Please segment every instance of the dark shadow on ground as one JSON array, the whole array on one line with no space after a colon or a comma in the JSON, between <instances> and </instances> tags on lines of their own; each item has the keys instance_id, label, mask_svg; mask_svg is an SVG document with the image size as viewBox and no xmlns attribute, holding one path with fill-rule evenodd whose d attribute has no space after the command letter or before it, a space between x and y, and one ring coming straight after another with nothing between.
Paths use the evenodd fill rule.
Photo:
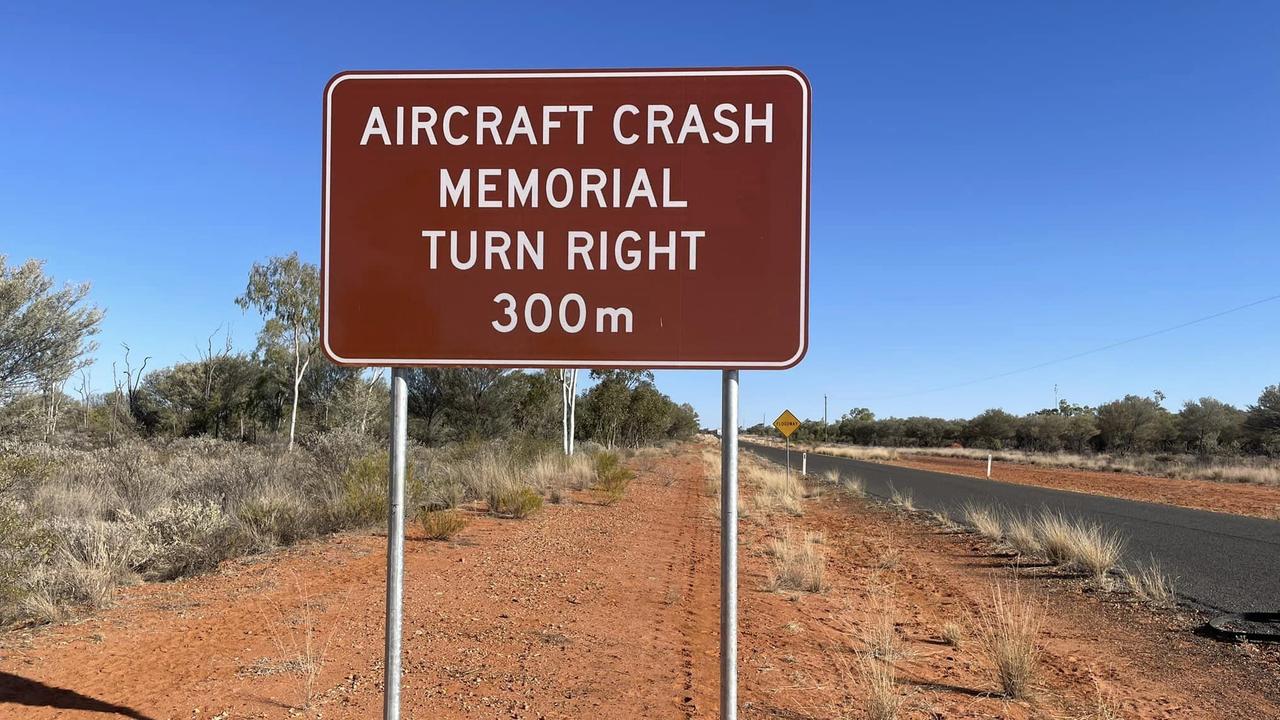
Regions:
<instances>
[{"instance_id":1,"label":"dark shadow on ground","mask_svg":"<svg viewBox=\"0 0 1280 720\"><path fill-rule=\"evenodd\" d=\"M941 691L952 692L973 697L988 697L993 695L992 693L947 683L927 681L914 678L903 678L902 684L918 688L927 691Z\"/></svg>"},{"instance_id":2,"label":"dark shadow on ground","mask_svg":"<svg viewBox=\"0 0 1280 720\"><path fill-rule=\"evenodd\" d=\"M14 704L32 707L44 707L73 710L80 710L113 714L136 720L155 720L132 708L107 702L83 695L72 690L46 685L37 681L0 671L0 704Z\"/></svg>"}]
</instances>

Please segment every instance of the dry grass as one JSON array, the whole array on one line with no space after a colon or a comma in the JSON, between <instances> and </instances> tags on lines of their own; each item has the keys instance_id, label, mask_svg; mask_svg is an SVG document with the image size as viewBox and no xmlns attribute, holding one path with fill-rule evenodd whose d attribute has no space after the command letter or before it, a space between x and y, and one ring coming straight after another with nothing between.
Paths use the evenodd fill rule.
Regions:
<instances>
[{"instance_id":1,"label":"dry grass","mask_svg":"<svg viewBox=\"0 0 1280 720\"><path fill-rule=\"evenodd\" d=\"M584 452L578 452L569 457L559 453L541 455L531 463L526 472L527 480L530 485L545 492L563 491L567 488L579 490L589 487L595 478L592 456Z\"/></svg>"},{"instance_id":2,"label":"dry grass","mask_svg":"<svg viewBox=\"0 0 1280 720\"><path fill-rule=\"evenodd\" d=\"M1158 562L1153 559L1144 565L1138 565L1134 570L1122 569L1122 575L1126 584L1135 596L1157 607L1173 607L1178 603L1173 578L1164 572Z\"/></svg>"},{"instance_id":3,"label":"dry grass","mask_svg":"<svg viewBox=\"0 0 1280 720\"><path fill-rule=\"evenodd\" d=\"M114 447L88 450L0 441L0 483L8 487L0 501L0 622L60 621L111 602L117 587L142 580L168 580L208 571L229 557L266 551L347 528L382 525L387 513L387 458L376 439L356 433L338 431L301 436L293 451L208 438L127 440ZM479 500L490 501L496 514L524 517L541 506L541 493L591 485L596 476L589 451L570 458L517 442L460 443L442 448L410 447L406 481L406 507L438 512Z\"/></svg>"},{"instance_id":4,"label":"dry grass","mask_svg":"<svg viewBox=\"0 0 1280 720\"><path fill-rule=\"evenodd\" d=\"M1005 532L1002 520L997 512L991 507L968 503L961 509L965 521L974 531L991 540L999 542L1004 538Z\"/></svg>"},{"instance_id":5,"label":"dry grass","mask_svg":"<svg viewBox=\"0 0 1280 720\"><path fill-rule=\"evenodd\" d=\"M864 479L856 474L846 474L841 477L840 487L848 494L855 497L866 497L866 488Z\"/></svg>"},{"instance_id":6,"label":"dry grass","mask_svg":"<svg viewBox=\"0 0 1280 720\"><path fill-rule=\"evenodd\" d=\"M430 540L449 540L468 525L468 521L461 511L455 510L434 510L422 512L418 519L426 538Z\"/></svg>"},{"instance_id":7,"label":"dry grass","mask_svg":"<svg viewBox=\"0 0 1280 720\"><path fill-rule=\"evenodd\" d=\"M855 635L863 647L863 654L890 663L910 657L909 653L904 644L897 626L898 615L891 588L881 587L872 592L860 623L856 625Z\"/></svg>"},{"instance_id":8,"label":"dry grass","mask_svg":"<svg viewBox=\"0 0 1280 720\"><path fill-rule=\"evenodd\" d=\"M824 592L827 588L825 574L826 561L824 551L819 540L811 533L807 533L798 541L789 530L783 537L773 539L770 543L768 551L771 557L770 589L777 591L788 590L815 593Z\"/></svg>"},{"instance_id":9,"label":"dry grass","mask_svg":"<svg viewBox=\"0 0 1280 720\"><path fill-rule=\"evenodd\" d=\"M1019 586L997 583L992 588L987 605L979 607L974 620L975 640L984 658L989 662L1003 693L1010 698L1019 699L1028 697L1037 674L1041 652L1037 645L1044 617L1043 607L1026 596Z\"/></svg>"},{"instance_id":10,"label":"dry grass","mask_svg":"<svg viewBox=\"0 0 1280 720\"><path fill-rule=\"evenodd\" d=\"M1050 562L1060 566L1075 567L1089 574L1100 583L1108 584L1110 572L1116 568L1122 555L1124 544L1123 539L1116 533L1106 530L1099 524L1070 519L1061 514L1047 511L1036 520L1036 532L1039 542Z\"/></svg>"},{"instance_id":11,"label":"dry grass","mask_svg":"<svg viewBox=\"0 0 1280 720\"><path fill-rule=\"evenodd\" d=\"M946 644L959 649L964 643L965 633L964 629L959 623L953 622L945 622L942 627L940 634L942 641Z\"/></svg>"},{"instance_id":12,"label":"dry grass","mask_svg":"<svg viewBox=\"0 0 1280 720\"><path fill-rule=\"evenodd\" d=\"M888 538L884 544L877 545L872 549L875 553L875 564L878 569L889 570L895 569L901 565L902 557L902 553L897 544L893 542L892 538Z\"/></svg>"},{"instance_id":13,"label":"dry grass","mask_svg":"<svg viewBox=\"0 0 1280 720\"><path fill-rule=\"evenodd\" d=\"M756 487L753 499L757 509L763 514L782 512L794 516L799 516L803 514L802 500L804 496L804 485L797 474L790 474L786 470L774 467L754 468L747 473L748 481Z\"/></svg>"},{"instance_id":14,"label":"dry grass","mask_svg":"<svg viewBox=\"0 0 1280 720\"><path fill-rule=\"evenodd\" d=\"M1074 564L1089 574L1098 582L1105 585L1109 583L1110 573L1117 567L1123 553L1124 541L1118 533L1105 530L1100 525L1079 523L1078 528Z\"/></svg>"},{"instance_id":15,"label":"dry grass","mask_svg":"<svg viewBox=\"0 0 1280 720\"><path fill-rule=\"evenodd\" d=\"M1043 550L1037 530L1035 519L1023 516L1012 516L1007 521L1005 531L1005 542L1016 552L1021 556L1032 557L1040 554Z\"/></svg>"},{"instance_id":16,"label":"dry grass","mask_svg":"<svg viewBox=\"0 0 1280 720\"><path fill-rule=\"evenodd\" d=\"M1072 522L1062 514L1045 511L1036 520L1035 529L1038 543L1043 550L1048 560L1055 565L1062 566L1068 565L1074 560L1077 541L1075 528Z\"/></svg>"},{"instance_id":17,"label":"dry grass","mask_svg":"<svg viewBox=\"0 0 1280 720\"><path fill-rule=\"evenodd\" d=\"M713 485L718 488L721 479L722 467L722 458L719 446L712 447L702 446L698 452L699 458L704 466L705 478L708 485L709 494ZM740 467L748 455L742 454L739 461Z\"/></svg>"},{"instance_id":18,"label":"dry grass","mask_svg":"<svg viewBox=\"0 0 1280 720\"><path fill-rule=\"evenodd\" d=\"M327 663L329 651L339 626L336 622L322 639L317 627L318 611L322 607L306 590L295 575L293 581L295 595L299 602L299 609L293 615L286 613L278 604L271 603L278 618L272 625L271 639L281 657L264 672L286 672L300 675L299 695L300 701L297 710L310 710L315 703L318 677Z\"/></svg>"},{"instance_id":19,"label":"dry grass","mask_svg":"<svg viewBox=\"0 0 1280 720\"><path fill-rule=\"evenodd\" d=\"M908 489L904 491L899 491L896 487L891 484L889 488L890 492L889 502L893 505L907 512L914 512L916 509L912 491Z\"/></svg>"},{"instance_id":20,"label":"dry grass","mask_svg":"<svg viewBox=\"0 0 1280 720\"><path fill-rule=\"evenodd\" d=\"M891 663L871 656L863 655L858 657L858 669L859 683L863 692L863 710L868 720L897 720L905 706L905 699L899 693L895 666Z\"/></svg>"},{"instance_id":21,"label":"dry grass","mask_svg":"<svg viewBox=\"0 0 1280 720\"><path fill-rule=\"evenodd\" d=\"M1081 720L1123 720L1124 716L1117 700L1108 692L1104 691L1100 684L1095 680L1094 688L1095 694L1088 712Z\"/></svg>"}]
</instances>

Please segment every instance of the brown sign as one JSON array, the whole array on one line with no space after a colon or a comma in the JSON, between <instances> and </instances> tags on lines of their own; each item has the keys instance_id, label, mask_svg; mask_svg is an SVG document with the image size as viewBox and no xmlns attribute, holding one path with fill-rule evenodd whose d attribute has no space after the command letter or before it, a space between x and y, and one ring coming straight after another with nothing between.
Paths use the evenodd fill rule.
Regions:
<instances>
[{"instance_id":1,"label":"brown sign","mask_svg":"<svg viewBox=\"0 0 1280 720\"><path fill-rule=\"evenodd\" d=\"M798 363L807 349L810 88L803 74L788 68L741 69L429 72L352 72L336 75L325 89L322 236L322 335L326 355L342 365L430 365L529 367L786 368Z\"/></svg>"}]
</instances>

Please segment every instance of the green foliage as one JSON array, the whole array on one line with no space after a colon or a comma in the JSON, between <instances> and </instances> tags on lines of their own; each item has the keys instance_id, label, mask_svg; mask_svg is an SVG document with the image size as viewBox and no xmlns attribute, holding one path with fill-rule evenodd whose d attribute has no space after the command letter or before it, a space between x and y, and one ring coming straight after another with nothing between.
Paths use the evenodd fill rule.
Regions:
<instances>
[{"instance_id":1,"label":"green foliage","mask_svg":"<svg viewBox=\"0 0 1280 720\"><path fill-rule=\"evenodd\" d=\"M541 509L543 502L542 496L535 490L527 485L507 482L497 482L490 487L486 498L490 512L498 517L520 519L526 518Z\"/></svg>"},{"instance_id":2,"label":"green foliage","mask_svg":"<svg viewBox=\"0 0 1280 720\"><path fill-rule=\"evenodd\" d=\"M669 438L684 439L692 436L698 426L697 416L690 405L676 405L669 397L657 390L649 371L593 371L591 376L599 381L578 401L577 416L577 435L579 439L596 441L608 447L623 445L634 447L650 445Z\"/></svg>"},{"instance_id":3,"label":"green foliage","mask_svg":"<svg viewBox=\"0 0 1280 720\"><path fill-rule=\"evenodd\" d=\"M360 527L385 522L388 515L388 480L389 466L386 454L372 453L351 464L343 476L341 482L341 493L338 500L338 512L344 525ZM414 487L414 473L412 464L406 464L406 496L411 492L410 488Z\"/></svg>"},{"instance_id":4,"label":"green foliage","mask_svg":"<svg viewBox=\"0 0 1280 720\"><path fill-rule=\"evenodd\" d=\"M1204 454L1212 454L1222 449L1238 447L1244 431L1245 414L1235 407L1212 398L1205 397L1195 401L1187 401L1177 416L1178 434L1188 449Z\"/></svg>"},{"instance_id":5,"label":"green foliage","mask_svg":"<svg viewBox=\"0 0 1280 720\"><path fill-rule=\"evenodd\" d=\"M33 525L24 514L20 506L10 501L0 500L0 609L20 602L30 590L26 580L34 569L47 562L55 547L56 537L39 525Z\"/></svg>"},{"instance_id":6,"label":"green foliage","mask_svg":"<svg viewBox=\"0 0 1280 720\"><path fill-rule=\"evenodd\" d=\"M595 471L597 478L595 489L602 503L606 505L615 504L623 498L634 476L633 472L623 465L617 453L609 451L601 451L595 455L594 461Z\"/></svg>"},{"instance_id":7,"label":"green foliage","mask_svg":"<svg viewBox=\"0 0 1280 720\"><path fill-rule=\"evenodd\" d=\"M428 510L419 514L418 521L422 528L426 538L432 540L449 540L468 525L468 519L459 510Z\"/></svg>"},{"instance_id":8,"label":"green foliage","mask_svg":"<svg viewBox=\"0 0 1280 720\"><path fill-rule=\"evenodd\" d=\"M1272 385L1263 390L1256 404L1249 406L1245 423L1252 442L1257 449L1270 455L1280 455L1280 385Z\"/></svg>"},{"instance_id":9,"label":"green foliage","mask_svg":"<svg viewBox=\"0 0 1280 720\"><path fill-rule=\"evenodd\" d=\"M6 402L26 392L37 389L48 392L58 387L84 363L84 357L96 347L88 339L98 332L103 313L99 308L83 305L89 290L89 284L68 285L56 290L54 280L45 274L43 261L31 260L17 267L7 265L5 256L0 255L0 402Z\"/></svg>"},{"instance_id":10,"label":"green foliage","mask_svg":"<svg viewBox=\"0 0 1280 720\"><path fill-rule=\"evenodd\" d=\"M46 459L35 456L16 456L0 455L0 493L19 487L36 487L42 485L52 473L53 467Z\"/></svg>"},{"instance_id":11,"label":"green foliage","mask_svg":"<svg viewBox=\"0 0 1280 720\"><path fill-rule=\"evenodd\" d=\"M235 302L244 310L255 309L264 317L264 323L259 335L259 352L265 360L287 353L292 360L292 406L288 446L292 449L296 430L296 418L299 401L299 387L318 348L318 323L319 273L315 265L301 261L296 252L286 257L273 257L264 264L254 263L245 291Z\"/></svg>"},{"instance_id":12,"label":"green foliage","mask_svg":"<svg viewBox=\"0 0 1280 720\"><path fill-rule=\"evenodd\" d=\"M285 486L271 485L258 489L243 500L236 509L236 517L240 530L239 537L250 550L262 550L277 546L289 545L317 534L316 517L303 499Z\"/></svg>"},{"instance_id":13,"label":"green foliage","mask_svg":"<svg viewBox=\"0 0 1280 720\"><path fill-rule=\"evenodd\" d=\"M964 434L972 446L993 449L1000 449L1010 445L1017 432L1018 418L1000 409L989 409L970 420Z\"/></svg>"},{"instance_id":14,"label":"green foliage","mask_svg":"<svg viewBox=\"0 0 1280 720\"><path fill-rule=\"evenodd\" d=\"M1100 405L1097 412L1100 448L1112 452L1144 452L1167 448L1176 435L1173 416L1154 399L1127 394L1123 399Z\"/></svg>"},{"instance_id":15,"label":"green foliage","mask_svg":"<svg viewBox=\"0 0 1280 720\"><path fill-rule=\"evenodd\" d=\"M148 579L167 580L196 574L212 570L224 559L235 554L234 528L231 520L216 503L208 501L199 504L166 506L147 518L146 527L147 543L155 549L140 569Z\"/></svg>"}]
</instances>

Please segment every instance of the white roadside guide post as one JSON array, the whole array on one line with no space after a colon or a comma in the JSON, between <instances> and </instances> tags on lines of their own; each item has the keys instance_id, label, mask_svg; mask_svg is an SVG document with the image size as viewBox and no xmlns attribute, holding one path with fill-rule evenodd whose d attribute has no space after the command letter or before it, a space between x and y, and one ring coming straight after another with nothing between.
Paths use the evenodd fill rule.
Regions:
<instances>
[{"instance_id":1,"label":"white roadside guide post","mask_svg":"<svg viewBox=\"0 0 1280 720\"><path fill-rule=\"evenodd\" d=\"M721 719L726 720L737 720L737 568L738 426L739 370L723 370L722 392L721 562L720 655L721 690L720 695Z\"/></svg>"},{"instance_id":2,"label":"white roadside guide post","mask_svg":"<svg viewBox=\"0 0 1280 720\"><path fill-rule=\"evenodd\" d=\"M989 453L988 457L986 477L990 479L992 475L992 454Z\"/></svg>"},{"instance_id":3,"label":"white roadside guide post","mask_svg":"<svg viewBox=\"0 0 1280 720\"><path fill-rule=\"evenodd\" d=\"M802 452L802 461L801 476L808 476L807 469L807 452Z\"/></svg>"}]
</instances>

